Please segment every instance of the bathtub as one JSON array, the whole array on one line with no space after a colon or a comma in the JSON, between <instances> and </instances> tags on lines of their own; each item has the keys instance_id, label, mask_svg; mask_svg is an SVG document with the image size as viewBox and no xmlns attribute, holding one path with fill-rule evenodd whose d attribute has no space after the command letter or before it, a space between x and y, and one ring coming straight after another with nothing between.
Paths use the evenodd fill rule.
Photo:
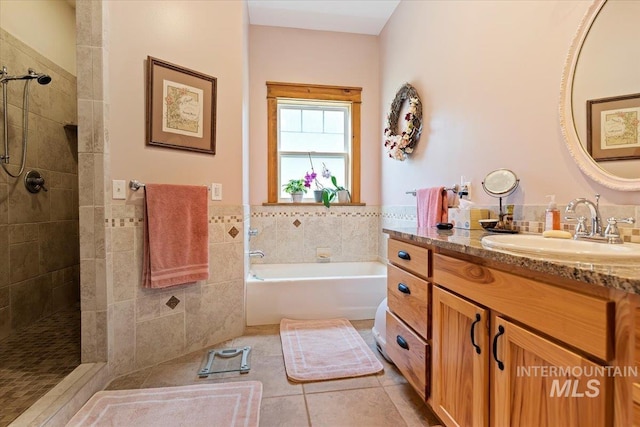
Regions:
<instances>
[{"instance_id":1,"label":"bathtub","mask_svg":"<svg viewBox=\"0 0 640 427\"><path fill-rule=\"evenodd\" d=\"M379 304L386 296L386 265L378 262L345 262L341 263L260 264L252 265L247 279L246 294L246 320L248 326L274 324L279 324L282 318L303 319L320 319L344 317L350 320L373 319Z\"/></svg>"}]
</instances>

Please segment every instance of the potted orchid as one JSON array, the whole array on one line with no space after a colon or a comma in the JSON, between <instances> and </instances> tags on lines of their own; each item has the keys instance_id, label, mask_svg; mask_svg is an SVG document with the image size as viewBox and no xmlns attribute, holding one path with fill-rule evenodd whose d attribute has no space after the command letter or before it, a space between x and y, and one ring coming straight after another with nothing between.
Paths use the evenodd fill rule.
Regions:
<instances>
[{"instance_id":1,"label":"potted orchid","mask_svg":"<svg viewBox=\"0 0 640 427\"><path fill-rule=\"evenodd\" d=\"M312 163L311 153L308 153L311 169L311 173L307 172L305 176L305 187L309 188L311 187L311 183L315 183L314 198L315 202L319 203L322 202L322 196L324 189L323 185L317 180L317 175L314 169L313 162ZM327 178L329 177L325 175L324 170L326 170L326 167L323 162L323 176Z\"/></svg>"},{"instance_id":2,"label":"potted orchid","mask_svg":"<svg viewBox=\"0 0 640 427\"><path fill-rule=\"evenodd\" d=\"M331 203L337 198L338 203L348 203L350 200L350 194L348 190L342 186L338 186L335 176L331 175L330 176L331 181L335 188L331 188L325 187L323 191L322 198L323 203L328 209Z\"/></svg>"},{"instance_id":3,"label":"potted orchid","mask_svg":"<svg viewBox=\"0 0 640 427\"><path fill-rule=\"evenodd\" d=\"M350 194L347 189L337 184L337 179L331 173L323 161L322 177L330 180L334 187L332 188L323 186L317 179L317 175L314 168L311 156L311 153L308 153L311 167L311 173L307 172L304 179L304 186L307 188L311 188L311 184L315 183L314 197L316 202L320 203L321 201L328 209L333 201L337 199L338 203L346 203L350 202Z\"/></svg>"}]
</instances>

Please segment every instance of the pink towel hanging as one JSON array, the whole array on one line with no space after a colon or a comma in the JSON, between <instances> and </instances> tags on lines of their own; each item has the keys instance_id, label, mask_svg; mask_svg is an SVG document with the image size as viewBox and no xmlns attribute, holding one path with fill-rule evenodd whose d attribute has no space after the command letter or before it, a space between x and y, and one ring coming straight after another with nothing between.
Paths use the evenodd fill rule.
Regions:
<instances>
[{"instance_id":1,"label":"pink towel hanging","mask_svg":"<svg viewBox=\"0 0 640 427\"><path fill-rule=\"evenodd\" d=\"M448 216L447 212L448 206L448 201L447 192L444 187L434 187L416 190L417 204L417 223L418 227L430 227L434 226L439 222L447 222Z\"/></svg>"},{"instance_id":2,"label":"pink towel hanging","mask_svg":"<svg viewBox=\"0 0 640 427\"><path fill-rule=\"evenodd\" d=\"M144 248L143 271L143 288L163 288L208 279L209 272L207 187L201 186L188 186L161 184L147 184L145 188L144 217Z\"/></svg>"}]
</instances>

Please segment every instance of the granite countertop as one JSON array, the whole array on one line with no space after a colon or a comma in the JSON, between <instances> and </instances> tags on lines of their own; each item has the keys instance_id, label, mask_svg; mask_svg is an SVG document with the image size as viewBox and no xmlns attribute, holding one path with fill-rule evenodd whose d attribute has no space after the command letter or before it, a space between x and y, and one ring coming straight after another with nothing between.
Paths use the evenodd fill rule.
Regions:
<instances>
[{"instance_id":1,"label":"granite countertop","mask_svg":"<svg viewBox=\"0 0 640 427\"><path fill-rule=\"evenodd\" d=\"M383 228L383 232L395 237L486 259L513 266L605 287L640 294L640 264L633 264L621 266L576 262L560 261L516 255L491 249L484 248L481 243L482 237L491 233L480 230L465 230L461 229L439 230L435 228L411 228Z\"/></svg>"}]
</instances>

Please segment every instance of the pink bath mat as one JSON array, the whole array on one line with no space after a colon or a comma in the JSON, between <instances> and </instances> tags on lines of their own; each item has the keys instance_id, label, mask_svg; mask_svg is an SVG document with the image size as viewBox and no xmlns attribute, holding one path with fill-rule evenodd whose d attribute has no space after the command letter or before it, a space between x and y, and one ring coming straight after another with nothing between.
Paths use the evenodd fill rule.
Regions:
<instances>
[{"instance_id":1,"label":"pink bath mat","mask_svg":"<svg viewBox=\"0 0 640 427\"><path fill-rule=\"evenodd\" d=\"M262 383L257 381L238 382L129 390L102 391L95 393L66 426L134 426L138 427L185 426L230 426L257 427L259 423L259 413L262 394Z\"/></svg>"},{"instance_id":2,"label":"pink bath mat","mask_svg":"<svg viewBox=\"0 0 640 427\"><path fill-rule=\"evenodd\" d=\"M280 325L280 333L287 375L291 381L304 382L363 376L374 374L383 370L382 365L359 334L346 318L323 320L300 320L282 319Z\"/></svg>"}]
</instances>

